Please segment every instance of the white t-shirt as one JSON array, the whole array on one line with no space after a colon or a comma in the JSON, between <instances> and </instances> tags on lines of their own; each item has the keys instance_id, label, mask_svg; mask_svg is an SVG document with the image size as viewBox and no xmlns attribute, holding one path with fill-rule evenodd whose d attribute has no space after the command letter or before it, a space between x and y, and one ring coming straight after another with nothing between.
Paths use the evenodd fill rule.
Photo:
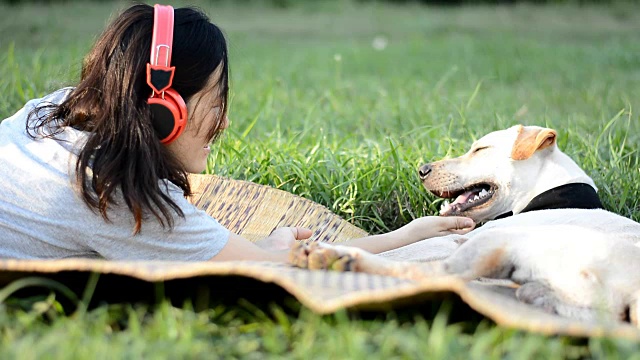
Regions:
<instances>
[{"instance_id":1,"label":"white t-shirt","mask_svg":"<svg viewBox=\"0 0 640 360\"><path fill-rule=\"evenodd\" d=\"M54 139L48 138L34 140L26 133L26 121L31 110L42 102L60 104L74 88L65 88L39 99L31 100L18 112L0 123L0 258L44 258L49 259L75 257L103 258L116 260L133 259L189 260L196 261L210 259L226 245L230 232L211 217L188 202L179 187L167 181L168 195L182 210L185 217L174 216L174 227L164 229L154 215L144 216L140 233L133 235L134 223L133 216L122 200L117 202L122 206L112 206L107 214L111 222L106 222L99 213L92 211L84 202L75 187L75 166L79 149L86 141L87 133L68 127Z\"/></svg>"}]
</instances>

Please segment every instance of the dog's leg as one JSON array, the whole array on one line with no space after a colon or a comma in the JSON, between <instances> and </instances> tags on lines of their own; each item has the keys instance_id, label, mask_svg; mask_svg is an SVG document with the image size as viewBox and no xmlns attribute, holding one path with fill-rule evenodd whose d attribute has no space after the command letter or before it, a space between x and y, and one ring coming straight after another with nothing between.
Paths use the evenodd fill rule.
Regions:
<instances>
[{"instance_id":1,"label":"dog's leg","mask_svg":"<svg viewBox=\"0 0 640 360\"><path fill-rule=\"evenodd\" d=\"M418 281L426 278L445 275L440 262L422 263L397 262L382 258L358 248L315 242L308 244L299 241L292 248L289 255L289 260L292 265L302 268L313 269L326 269L330 270L362 272L395 277Z\"/></svg>"},{"instance_id":2,"label":"dog's leg","mask_svg":"<svg viewBox=\"0 0 640 360\"><path fill-rule=\"evenodd\" d=\"M556 313L555 308L558 300L552 290L546 285L539 282L530 282L521 285L516 291L515 295L517 299L525 303L539 307L550 313Z\"/></svg>"},{"instance_id":3,"label":"dog's leg","mask_svg":"<svg viewBox=\"0 0 640 360\"><path fill-rule=\"evenodd\" d=\"M378 254L378 256L398 261L408 261L425 262L444 259L451 255L467 238L463 235L452 234L445 236L423 240L412 244Z\"/></svg>"},{"instance_id":4,"label":"dog's leg","mask_svg":"<svg viewBox=\"0 0 640 360\"><path fill-rule=\"evenodd\" d=\"M612 309L606 308L585 307L573 305L563 301L555 291L546 285L540 282L529 282L520 286L516 292L517 299L525 303L541 308L547 312L567 317L589 321L610 321L619 320L618 315L610 311Z\"/></svg>"}]
</instances>

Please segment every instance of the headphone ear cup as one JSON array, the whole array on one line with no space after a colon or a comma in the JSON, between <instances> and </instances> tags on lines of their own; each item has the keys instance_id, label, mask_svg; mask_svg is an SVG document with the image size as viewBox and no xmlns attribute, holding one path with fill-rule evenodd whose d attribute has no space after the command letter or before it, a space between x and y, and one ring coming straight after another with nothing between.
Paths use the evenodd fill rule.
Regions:
<instances>
[{"instance_id":1,"label":"headphone ear cup","mask_svg":"<svg viewBox=\"0 0 640 360\"><path fill-rule=\"evenodd\" d=\"M148 99L152 114L152 124L161 142L166 145L174 141L185 129L187 121L187 111L186 104L180 95L174 89L168 89L164 91L164 98L160 97L153 97Z\"/></svg>"}]
</instances>

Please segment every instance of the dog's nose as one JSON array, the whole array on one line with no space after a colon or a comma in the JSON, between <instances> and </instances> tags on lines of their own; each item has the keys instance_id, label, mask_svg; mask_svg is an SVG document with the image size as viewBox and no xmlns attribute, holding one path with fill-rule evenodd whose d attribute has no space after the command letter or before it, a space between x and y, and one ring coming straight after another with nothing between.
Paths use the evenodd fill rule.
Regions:
<instances>
[{"instance_id":1,"label":"dog's nose","mask_svg":"<svg viewBox=\"0 0 640 360\"><path fill-rule=\"evenodd\" d=\"M427 178L432 171L432 167L431 164L424 164L426 165L422 165L419 169L419 175L421 180L423 180Z\"/></svg>"}]
</instances>

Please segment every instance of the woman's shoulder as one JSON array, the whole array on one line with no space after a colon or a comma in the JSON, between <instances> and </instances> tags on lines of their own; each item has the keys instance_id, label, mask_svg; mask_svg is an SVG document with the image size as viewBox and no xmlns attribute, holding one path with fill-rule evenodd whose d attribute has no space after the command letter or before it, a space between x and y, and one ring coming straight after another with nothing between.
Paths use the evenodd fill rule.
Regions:
<instances>
[{"instance_id":1,"label":"woman's shoulder","mask_svg":"<svg viewBox=\"0 0 640 360\"><path fill-rule=\"evenodd\" d=\"M68 98L71 93L76 87L65 87L54 91L46 95L42 98L40 103L49 103L58 105Z\"/></svg>"},{"instance_id":2,"label":"woman's shoulder","mask_svg":"<svg viewBox=\"0 0 640 360\"><path fill-rule=\"evenodd\" d=\"M66 87L54 91L39 98L35 98L27 101L23 107L10 117L0 121L4 126L5 128L10 125L18 124L22 127L27 120L32 111L37 108L45 108L45 107L58 105L65 101L69 96L71 92L76 88L72 87Z\"/></svg>"},{"instance_id":3,"label":"woman's shoulder","mask_svg":"<svg viewBox=\"0 0 640 360\"><path fill-rule=\"evenodd\" d=\"M64 87L51 92L39 98L35 98L30 100L25 104L24 108L32 108L48 106L53 105L59 105L64 102L75 88L76 87Z\"/></svg>"},{"instance_id":4,"label":"woman's shoulder","mask_svg":"<svg viewBox=\"0 0 640 360\"><path fill-rule=\"evenodd\" d=\"M56 104L62 103L69 95L75 88L76 87L70 86L68 87L64 87L51 92L41 98L41 102L48 102Z\"/></svg>"},{"instance_id":5,"label":"woman's shoulder","mask_svg":"<svg viewBox=\"0 0 640 360\"><path fill-rule=\"evenodd\" d=\"M74 129L70 127L64 127L61 129L55 129L49 124L43 124L42 129L34 130L34 126L39 125L38 122L42 119L47 117L51 111L54 111L55 107L63 103L75 89L74 87L66 87L54 91L42 97L30 100L20 110L10 117L0 122L0 143L10 143L22 148L27 144L31 145L36 143L48 146L52 146L56 148L60 146L71 152L77 153L77 146L81 146L81 141L86 140L86 134L79 130ZM56 135L50 138L46 135L56 133ZM41 151L48 152L53 149L45 150Z\"/></svg>"}]
</instances>

